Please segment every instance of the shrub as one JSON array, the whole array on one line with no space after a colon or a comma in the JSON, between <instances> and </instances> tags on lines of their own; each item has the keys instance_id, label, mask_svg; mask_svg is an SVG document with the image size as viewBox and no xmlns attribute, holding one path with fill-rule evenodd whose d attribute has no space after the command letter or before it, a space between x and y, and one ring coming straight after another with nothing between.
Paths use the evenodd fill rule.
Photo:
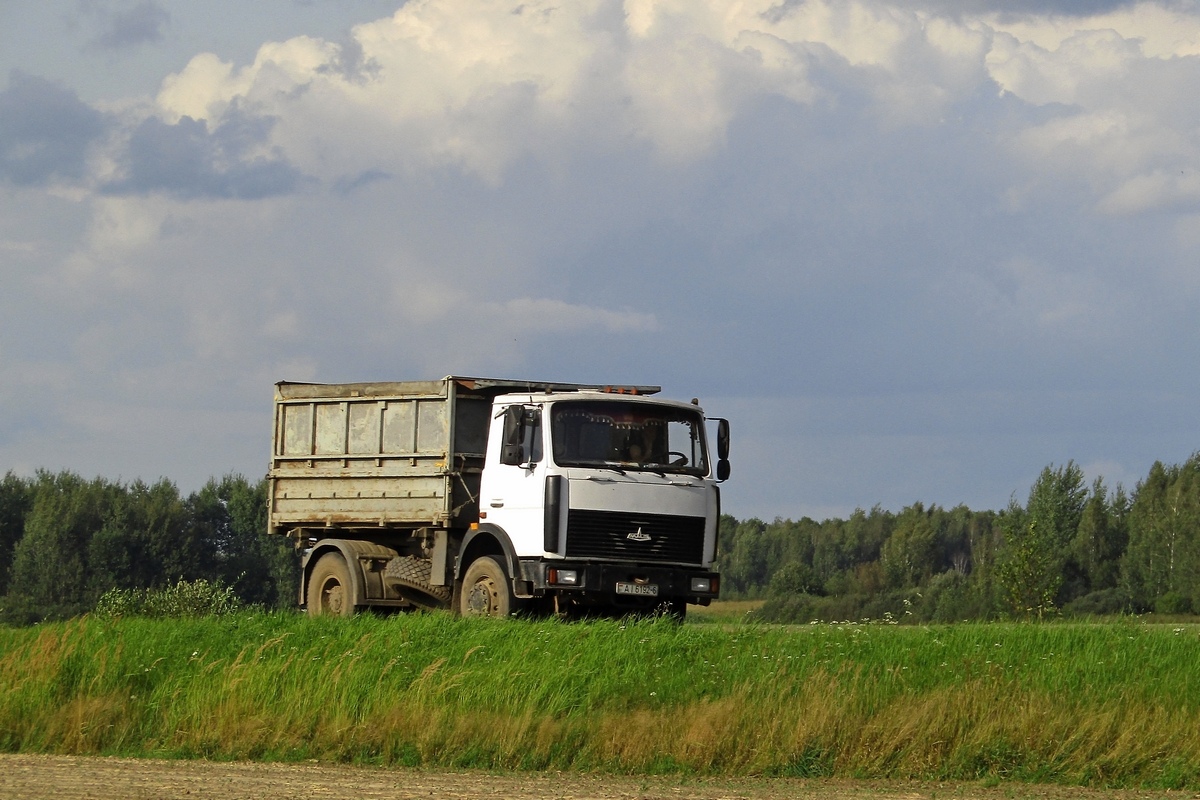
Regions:
<instances>
[{"instance_id":1,"label":"shrub","mask_svg":"<svg viewBox=\"0 0 1200 800\"><path fill-rule=\"evenodd\" d=\"M768 587L768 596L784 598L793 595L808 594L815 595L820 594L820 583L811 567L802 561L793 561L783 565L772 575Z\"/></svg>"},{"instance_id":2,"label":"shrub","mask_svg":"<svg viewBox=\"0 0 1200 800\"><path fill-rule=\"evenodd\" d=\"M1063 609L1064 614L1071 616L1109 616L1129 613L1131 609L1131 601L1127 592L1120 588L1108 588L1086 594L1067 604Z\"/></svg>"},{"instance_id":3,"label":"shrub","mask_svg":"<svg viewBox=\"0 0 1200 800\"><path fill-rule=\"evenodd\" d=\"M755 619L760 621L790 624L801 624L827 618L830 599L807 594L795 594L797 595L773 597L767 600L759 610L753 615Z\"/></svg>"},{"instance_id":4,"label":"shrub","mask_svg":"<svg viewBox=\"0 0 1200 800\"><path fill-rule=\"evenodd\" d=\"M68 603L46 604L36 602L24 594L11 593L0 599L0 624L11 625L19 627L34 625L46 621L61 621L84 613L87 609L83 603Z\"/></svg>"},{"instance_id":5,"label":"shrub","mask_svg":"<svg viewBox=\"0 0 1200 800\"><path fill-rule=\"evenodd\" d=\"M788 624L804 624L815 622L859 621L865 618L878 619L897 619L904 615L903 592L888 593L880 602L873 602L874 598L861 594L850 594L838 596L819 596L803 594L769 598L755 614L754 619L758 621Z\"/></svg>"},{"instance_id":6,"label":"shrub","mask_svg":"<svg viewBox=\"0 0 1200 800\"><path fill-rule=\"evenodd\" d=\"M1192 611L1191 602L1190 598L1178 592L1173 591L1169 591L1158 597L1154 602L1154 611L1159 614L1167 614L1172 615L1187 614Z\"/></svg>"},{"instance_id":7,"label":"shrub","mask_svg":"<svg viewBox=\"0 0 1200 800\"><path fill-rule=\"evenodd\" d=\"M243 606L230 587L200 579L193 581L180 581L160 589L111 589L100 598L94 611L96 615L110 617L137 616L160 618L223 616L240 610Z\"/></svg>"}]
</instances>

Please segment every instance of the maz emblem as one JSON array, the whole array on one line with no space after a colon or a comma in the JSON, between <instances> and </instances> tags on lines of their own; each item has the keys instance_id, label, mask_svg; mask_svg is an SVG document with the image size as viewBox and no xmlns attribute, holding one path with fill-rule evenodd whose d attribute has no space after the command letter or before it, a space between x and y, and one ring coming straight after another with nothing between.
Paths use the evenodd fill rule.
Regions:
<instances>
[{"instance_id":1,"label":"maz emblem","mask_svg":"<svg viewBox=\"0 0 1200 800\"><path fill-rule=\"evenodd\" d=\"M633 541L642 542L647 542L651 541L651 536L643 532L640 525L637 531L629 533L626 538Z\"/></svg>"}]
</instances>

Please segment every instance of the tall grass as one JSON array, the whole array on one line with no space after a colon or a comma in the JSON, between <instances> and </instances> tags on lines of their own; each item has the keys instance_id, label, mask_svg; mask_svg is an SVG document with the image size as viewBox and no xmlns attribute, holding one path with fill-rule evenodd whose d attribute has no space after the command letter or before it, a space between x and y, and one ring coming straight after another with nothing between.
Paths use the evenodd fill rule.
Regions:
<instances>
[{"instance_id":1,"label":"tall grass","mask_svg":"<svg viewBox=\"0 0 1200 800\"><path fill-rule=\"evenodd\" d=\"M89 618L30 629L0 629L0 751L271 759L312 759L461 768L594 770L933 779L1007 778L1109 786L1200 787L1200 626L968 624L944 627L865 625L780 627L601 622L572 624L456 619L445 613L345 620L245 613L214 619Z\"/></svg>"}]
</instances>

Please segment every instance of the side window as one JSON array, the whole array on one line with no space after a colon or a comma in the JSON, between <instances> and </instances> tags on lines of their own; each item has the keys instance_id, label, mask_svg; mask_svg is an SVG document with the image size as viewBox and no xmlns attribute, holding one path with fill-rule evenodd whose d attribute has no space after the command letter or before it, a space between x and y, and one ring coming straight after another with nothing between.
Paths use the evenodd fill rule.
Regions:
<instances>
[{"instance_id":1,"label":"side window","mask_svg":"<svg viewBox=\"0 0 1200 800\"><path fill-rule=\"evenodd\" d=\"M670 452L667 457L670 463L675 466L707 469L703 450L699 436L699 427L690 420L684 419L669 420L668 427L668 447Z\"/></svg>"},{"instance_id":2,"label":"side window","mask_svg":"<svg viewBox=\"0 0 1200 800\"><path fill-rule=\"evenodd\" d=\"M527 454L529 462L537 463L542 460L543 450L541 423L541 409L527 409L526 416L525 435L523 445L523 450Z\"/></svg>"}]
</instances>

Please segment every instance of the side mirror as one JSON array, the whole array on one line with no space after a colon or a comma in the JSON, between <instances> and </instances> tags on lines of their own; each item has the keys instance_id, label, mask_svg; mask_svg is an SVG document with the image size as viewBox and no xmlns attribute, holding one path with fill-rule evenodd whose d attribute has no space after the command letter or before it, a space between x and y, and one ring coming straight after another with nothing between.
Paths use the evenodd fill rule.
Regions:
<instances>
[{"instance_id":1,"label":"side mirror","mask_svg":"<svg viewBox=\"0 0 1200 800\"><path fill-rule=\"evenodd\" d=\"M729 456L730 444L730 426L727 419L718 419L717 444L718 456L719 460L727 460Z\"/></svg>"},{"instance_id":2,"label":"side mirror","mask_svg":"<svg viewBox=\"0 0 1200 800\"><path fill-rule=\"evenodd\" d=\"M525 415L523 406L515 405L506 408L504 414L503 442L500 462L506 465L519 465L524 462L523 444L525 433Z\"/></svg>"},{"instance_id":3,"label":"side mirror","mask_svg":"<svg viewBox=\"0 0 1200 800\"><path fill-rule=\"evenodd\" d=\"M717 481L724 481L729 478L731 471L730 462L726 459L722 459L717 462L716 477Z\"/></svg>"}]
</instances>

